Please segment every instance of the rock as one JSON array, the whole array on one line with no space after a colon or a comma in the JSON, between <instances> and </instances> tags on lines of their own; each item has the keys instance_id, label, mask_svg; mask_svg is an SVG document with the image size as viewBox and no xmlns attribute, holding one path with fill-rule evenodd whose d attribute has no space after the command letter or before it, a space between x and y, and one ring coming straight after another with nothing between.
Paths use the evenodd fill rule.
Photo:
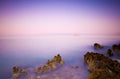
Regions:
<instances>
[{"instance_id":1,"label":"rock","mask_svg":"<svg viewBox=\"0 0 120 79\"><path fill-rule=\"evenodd\" d=\"M104 47L100 45L101 44L95 43L94 44L94 48L97 49L102 49Z\"/></svg>"},{"instance_id":2,"label":"rock","mask_svg":"<svg viewBox=\"0 0 120 79\"><path fill-rule=\"evenodd\" d=\"M51 61L51 63L50 67L53 69L55 69L57 66L55 61Z\"/></svg>"},{"instance_id":3,"label":"rock","mask_svg":"<svg viewBox=\"0 0 120 79\"><path fill-rule=\"evenodd\" d=\"M112 50L114 51L118 54L120 54L120 44L116 45L118 44L114 44L113 46L112 44Z\"/></svg>"},{"instance_id":4,"label":"rock","mask_svg":"<svg viewBox=\"0 0 120 79\"><path fill-rule=\"evenodd\" d=\"M39 68L36 68L35 72L38 73L42 72L42 67L37 67Z\"/></svg>"},{"instance_id":5,"label":"rock","mask_svg":"<svg viewBox=\"0 0 120 79\"><path fill-rule=\"evenodd\" d=\"M88 63L88 70L92 71L91 72L91 73L88 78L89 79L119 79L120 77L120 63L107 57L102 54L90 52L87 52L84 56L84 60L87 65Z\"/></svg>"},{"instance_id":6,"label":"rock","mask_svg":"<svg viewBox=\"0 0 120 79\"><path fill-rule=\"evenodd\" d=\"M56 67L56 61L54 60L49 60L48 59L47 64L50 68L51 69L55 69Z\"/></svg>"},{"instance_id":7,"label":"rock","mask_svg":"<svg viewBox=\"0 0 120 79\"><path fill-rule=\"evenodd\" d=\"M57 56L55 56L53 60L57 61L56 62L61 64L62 66L64 63L64 61L63 61L61 56L60 55L59 53Z\"/></svg>"},{"instance_id":8,"label":"rock","mask_svg":"<svg viewBox=\"0 0 120 79\"><path fill-rule=\"evenodd\" d=\"M47 65L44 65L42 68L43 73L45 71L47 71L51 68Z\"/></svg>"},{"instance_id":9,"label":"rock","mask_svg":"<svg viewBox=\"0 0 120 79\"><path fill-rule=\"evenodd\" d=\"M115 52L116 49L118 49L118 47L115 43L114 45L113 43L112 48Z\"/></svg>"},{"instance_id":10,"label":"rock","mask_svg":"<svg viewBox=\"0 0 120 79\"><path fill-rule=\"evenodd\" d=\"M19 67L15 66L12 68L12 73L14 74L19 73L20 69Z\"/></svg>"},{"instance_id":11,"label":"rock","mask_svg":"<svg viewBox=\"0 0 120 79\"><path fill-rule=\"evenodd\" d=\"M17 66L14 66L12 69L12 73L13 79L15 79L20 76L20 75L28 73L27 72L27 70L25 69L23 69Z\"/></svg>"},{"instance_id":12,"label":"rock","mask_svg":"<svg viewBox=\"0 0 120 79\"><path fill-rule=\"evenodd\" d=\"M27 70L25 69L20 68L16 66L14 66L12 70L13 75L14 74L19 73L27 73Z\"/></svg>"},{"instance_id":13,"label":"rock","mask_svg":"<svg viewBox=\"0 0 120 79\"><path fill-rule=\"evenodd\" d=\"M41 67L36 68L35 71L37 73L43 72L47 71L51 69L56 69L57 67L57 63L63 65L64 63L64 61L63 61L61 56L60 55L59 53L57 56L53 56L55 57L51 60L48 60L45 65L44 65Z\"/></svg>"},{"instance_id":14,"label":"rock","mask_svg":"<svg viewBox=\"0 0 120 79\"><path fill-rule=\"evenodd\" d=\"M112 50L110 49L108 49L106 53L107 58L108 57L113 56Z\"/></svg>"},{"instance_id":15,"label":"rock","mask_svg":"<svg viewBox=\"0 0 120 79\"><path fill-rule=\"evenodd\" d=\"M109 73L105 71L98 71L100 72L95 71L89 75L88 78L89 79L113 79L110 73Z\"/></svg>"}]
</instances>

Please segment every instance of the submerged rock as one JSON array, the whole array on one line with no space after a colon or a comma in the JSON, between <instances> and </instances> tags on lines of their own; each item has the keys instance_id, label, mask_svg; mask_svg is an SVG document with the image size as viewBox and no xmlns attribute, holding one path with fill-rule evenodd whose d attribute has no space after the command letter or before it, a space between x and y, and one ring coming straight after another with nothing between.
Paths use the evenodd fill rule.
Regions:
<instances>
[{"instance_id":1,"label":"submerged rock","mask_svg":"<svg viewBox=\"0 0 120 79\"><path fill-rule=\"evenodd\" d=\"M104 47L98 43L94 43L94 48L97 49L102 49Z\"/></svg>"},{"instance_id":2,"label":"submerged rock","mask_svg":"<svg viewBox=\"0 0 120 79\"><path fill-rule=\"evenodd\" d=\"M91 72L91 73L88 78L89 79L120 79L120 63L107 57L102 54L90 52L87 52L84 56L84 60L87 65L88 63L88 68Z\"/></svg>"}]
</instances>

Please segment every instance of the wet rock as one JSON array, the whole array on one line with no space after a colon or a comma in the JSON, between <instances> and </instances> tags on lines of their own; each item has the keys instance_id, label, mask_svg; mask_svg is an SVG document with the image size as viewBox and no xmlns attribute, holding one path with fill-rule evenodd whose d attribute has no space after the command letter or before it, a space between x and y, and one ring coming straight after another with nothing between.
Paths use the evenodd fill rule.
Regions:
<instances>
[{"instance_id":1,"label":"wet rock","mask_svg":"<svg viewBox=\"0 0 120 79\"><path fill-rule=\"evenodd\" d=\"M12 68L12 73L15 74L15 73L19 73L20 69L19 67L15 66Z\"/></svg>"},{"instance_id":2,"label":"wet rock","mask_svg":"<svg viewBox=\"0 0 120 79\"><path fill-rule=\"evenodd\" d=\"M28 73L27 72L27 70L25 69L23 69L17 66L14 66L12 69L12 73L13 79L15 79L20 76L20 75Z\"/></svg>"},{"instance_id":3,"label":"wet rock","mask_svg":"<svg viewBox=\"0 0 120 79\"><path fill-rule=\"evenodd\" d=\"M89 79L119 79L120 77L120 63L107 57L102 54L90 52L87 52L84 56L84 60L87 65L88 63L88 68L91 72L91 73L88 78Z\"/></svg>"},{"instance_id":4,"label":"wet rock","mask_svg":"<svg viewBox=\"0 0 120 79\"><path fill-rule=\"evenodd\" d=\"M38 73L42 72L42 67L39 67L35 69L35 72Z\"/></svg>"},{"instance_id":5,"label":"wet rock","mask_svg":"<svg viewBox=\"0 0 120 79\"><path fill-rule=\"evenodd\" d=\"M108 49L106 53L107 58L108 57L113 56L113 53L111 49Z\"/></svg>"},{"instance_id":6,"label":"wet rock","mask_svg":"<svg viewBox=\"0 0 120 79\"><path fill-rule=\"evenodd\" d=\"M57 56L54 56L52 60L48 60L45 65L42 66L35 69L35 71L36 73L45 72L45 71L51 70L51 69L56 69L58 64L63 65L64 64L64 62L61 56L60 56L60 54L57 55ZM57 63L59 63L57 64Z\"/></svg>"},{"instance_id":7,"label":"wet rock","mask_svg":"<svg viewBox=\"0 0 120 79\"><path fill-rule=\"evenodd\" d=\"M94 48L97 49L102 49L104 47L98 43L94 43Z\"/></svg>"},{"instance_id":8,"label":"wet rock","mask_svg":"<svg viewBox=\"0 0 120 79\"><path fill-rule=\"evenodd\" d=\"M27 73L27 70L25 69L19 68L21 67L14 66L12 70L13 75L14 74L19 73Z\"/></svg>"},{"instance_id":9,"label":"wet rock","mask_svg":"<svg viewBox=\"0 0 120 79\"><path fill-rule=\"evenodd\" d=\"M114 44L113 46L112 44L112 50L116 52L116 53L120 55L120 44L116 45L118 44Z\"/></svg>"},{"instance_id":10,"label":"wet rock","mask_svg":"<svg viewBox=\"0 0 120 79\"><path fill-rule=\"evenodd\" d=\"M89 75L88 78L89 79L113 79L110 73L109 73L105 71L101 71L97 72L99 71L95 71Z\"/></svg>"},{"instance_id":11,"label":"wet rock","mask_svg":"<svg viewBox=\"0 0 120 79\"><path fill-rule=\"evenodd\" d=\"M57 62L54 60L48 60L47 64L51 69L55 69L57 65Z\"/></svg>"},{"instance_id":12,"label":"wet rock","mask_svg":"<svg viewBox=\"0 0 120 79\"><path fill-rule=\"evenodd\" d=\"M55 55L53 60L55 60L55 62L60 63L62 66L64 63L64 62L60 54L59 53L56 57Z\"/></svg>"},{"instance_id":13,"label":"wet rock","mask_svg":"<svg viewBox=\"0 0 120 79\"><path fill-rule=\"evenodd\" d=\"M44 65L42 68L42 72L48 71L50 68L48 65Z\"/></svg>"}]
</instances>

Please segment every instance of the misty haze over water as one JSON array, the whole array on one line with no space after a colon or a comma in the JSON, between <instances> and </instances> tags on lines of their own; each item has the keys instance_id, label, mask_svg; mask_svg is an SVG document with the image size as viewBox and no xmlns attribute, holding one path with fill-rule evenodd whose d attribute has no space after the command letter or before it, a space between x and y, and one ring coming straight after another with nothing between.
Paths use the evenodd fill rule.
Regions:
<instances>
[{"instance_id":1,"label":"misty haze over water","mask_svg":"<svg viewBox=\"0 0 120 79\"><path fill-rule=\"evenodd\" d=\"M48 35L29 37L15 37L1 38L0 41L0 64L1 62L0 71L0 78L2 78L7 79L11 77L12 73L11 74L12 67L18 65L16 66L25 67L33 67L40 66L38 65L45 63L48 59L52 59L51 58L59 53L63 58L66 63L66 64L70 66L75 65L79 66L87 71L85 67L84 66L84 62L83 58L84 54L88 51L92 51L95 52L97 51L93 48L93 44L96 42L100 43L101 44L106 47L103 49L98 52L101 53L105 53L106 49L104 49L107 48L111 47L111 45L116 43L120 43L120 36L116 36L108 35L110 36L104 35L98 36L94 35L88 36L90 35L86 36L82 35L83 36L78 35L74 34L76 35Z\"/></svg>"}]
</instances>

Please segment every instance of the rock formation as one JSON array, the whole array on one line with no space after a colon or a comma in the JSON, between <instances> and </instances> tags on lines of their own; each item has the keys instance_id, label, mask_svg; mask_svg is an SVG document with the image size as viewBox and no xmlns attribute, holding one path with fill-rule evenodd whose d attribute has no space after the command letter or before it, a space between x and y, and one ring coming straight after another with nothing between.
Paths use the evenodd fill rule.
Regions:
<instances>
[{"instance_id":1,"label":"rock formation","mask_svg":"<svg viewBox=\"0 0 120 79\"><path fill-rule=\"evenodd\" d=\"M45 72L49 70L57 68L58 65L63 65L64 63L64 62L61 56L60 55L59 53L57 56L53 56L55 57L51 60L48 60L45 65L41 66L36 68L35 71L37 73ZM12 79L17 79L20 75L28 73L27 69L24 69L17 66L14 66L12 69L12 77L13 75Z\"/></svg>"},{"instance_id":2,"label":"rock formation","mask_svg":"<svg viewBox=\"0 0 120 79\"><path fill-rule=\"evenodd\" d=\"M94 43L94 48L97 49L102 49L104 47L98 43Z\"/></svg>"},{"instance_id":3,"label":"rock formation","mask_svg":"<svg viewBox=\"0 0 120 79\"><path fill-rule=\"evenodd\" d=\"M112 50L116 52L116 53L120 55L120 44L116 45L118 44L114 44L113 46L112 44Z\"/></svg>"},{"instance_id":4,"label":"rock formation","mask_svg":"<svg viewBox=\"0 0 120 79\"><path fill-rule=\"evenodd\" d=\"M106 53L107 58L108 57L113 56L113 53L111 49L108 49Z\"/></svg>"},{"instance_id":5,"label":"rock formation","mask_svg":"<svg viewBox=\"0 0 120 79\"><path fill-rule=\"evenodd\" d=\"M14 66L12 69L13 79L16 79L18 77L22 74L26 74L27 72L27 70L25 69L23 69L17 66Z\"/></svg>"},{"instance_id":6,"label":"rock formation","mask_svg":"<svg viewBox=\"0 0 120 79\"><path fill-rule=\"evenodd\" d=\"M60 55L59 53L57 56L53 56L55 57L51 60L48 60L45 65L44 65L40 67L36 68L35 72L38 73L48 71L48 70L57 68L57 64L63 65L64 63L64 62L61 56Z\"/></svg>"},{"instance_id":7,"label":"rock formation","mask_svg":"<svg viewBox=\"0 0 120 79\"><path fill-rule=\"evenodd\" d=\"M117 61L110 59L102 54L95 53L91 52L87 52L84 56L84 60L87 65L88 63L88 70L91 71L90 76L89 74L88 79L120 79L120 63L117 62Z\"/></svg>"}]
</instances>

